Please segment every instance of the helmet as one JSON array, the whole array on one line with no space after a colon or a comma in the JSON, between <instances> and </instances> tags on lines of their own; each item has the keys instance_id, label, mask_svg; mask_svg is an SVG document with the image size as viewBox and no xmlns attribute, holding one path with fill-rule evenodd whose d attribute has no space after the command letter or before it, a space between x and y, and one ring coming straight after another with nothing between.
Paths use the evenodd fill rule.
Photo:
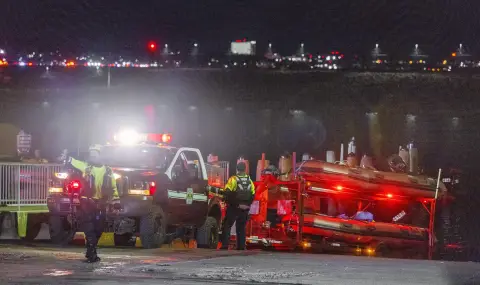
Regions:
<instances>
[{"instance_id":1,"label":"helmet","mask_svg":"<svg viewBox=\"0 0 480 285\"><path fill-rule=\"evenodd\" d=\"M97 144L93 145L92 144L89 148L89 151L96 151L100 152L102 147L101 145Z\"/></svg>"}]
</instances>

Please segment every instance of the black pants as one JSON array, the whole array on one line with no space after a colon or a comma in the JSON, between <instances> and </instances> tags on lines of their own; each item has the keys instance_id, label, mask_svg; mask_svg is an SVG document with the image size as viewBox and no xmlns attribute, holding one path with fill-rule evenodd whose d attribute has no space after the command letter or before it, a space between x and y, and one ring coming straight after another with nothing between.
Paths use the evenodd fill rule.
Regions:
<instances>
[{"instance_id":1,"label":"black pants","mask_svg":"<svg viewBox=\"0 0 480 285\"><path fill-rule=\"evenodd\" d=\"M244 210L240 209L237 205L228 205L222 231L222 247L227 248L230 241L230 234L232 226L236 221L236 231L237 245L237 249L245 249L246 243L246 225L248 218L249 210Z\"/></svg>"},{"instance_id":2,"label":"black pants","mask_svg":"<svg viewBox=\"0 0 480 285\"><path fill-rule=\"evenodd\" d=\"M104 230L105 224L105 214L106 210L105 207L101 207L99 203L91 199L82 200L82 222L80 226L85 235L86 239L87 247L90 246L96 247L99 239Z\"/></svg>"}]
</instances>

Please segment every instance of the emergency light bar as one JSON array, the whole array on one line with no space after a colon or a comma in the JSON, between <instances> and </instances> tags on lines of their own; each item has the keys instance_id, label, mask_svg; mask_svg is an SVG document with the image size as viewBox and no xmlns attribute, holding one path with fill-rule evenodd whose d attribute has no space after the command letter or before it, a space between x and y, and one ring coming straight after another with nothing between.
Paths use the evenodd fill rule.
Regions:
<instances>
[{"instance_id":1,"label":"emergency light bar","mask_svg":"<svg viewBox=\"0 0 480 285\"><path fill-rule=\"evenodd\" d=\"M147 142L162 143L167 144L171 142L171 135L166 133L162 134L152 133L138 133L133 130L125 130L118 133L114 136L114 141L121 144L130 145L136 144L142 142Z\"/></svg>"}]
</instances>

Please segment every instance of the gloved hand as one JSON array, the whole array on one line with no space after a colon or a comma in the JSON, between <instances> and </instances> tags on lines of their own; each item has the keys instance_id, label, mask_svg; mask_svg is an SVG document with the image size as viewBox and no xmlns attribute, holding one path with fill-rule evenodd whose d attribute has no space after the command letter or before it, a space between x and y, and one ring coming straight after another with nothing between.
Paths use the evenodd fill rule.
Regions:
<instances>
[{"instance_id":1,"label":"gloved hand","mask_svg":"<svg viewBox=\"0 0 480 285\"><path fill-rule=\"evenodd\" d=\"M58 161L63 162L67 160L68 156L68 150L66 149L64 149L61 154L57 159Z\"/></svg>"}]
</instances>

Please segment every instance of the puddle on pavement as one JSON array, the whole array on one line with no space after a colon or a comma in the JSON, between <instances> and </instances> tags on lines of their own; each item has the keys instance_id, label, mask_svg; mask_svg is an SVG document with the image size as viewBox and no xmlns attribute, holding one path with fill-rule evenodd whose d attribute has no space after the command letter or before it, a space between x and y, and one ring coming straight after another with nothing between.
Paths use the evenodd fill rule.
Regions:
<instances>
[{"instance_id":1,"label":"puddle on pavement","mask_svg":"<svg viewBox=\"0 0 480 285\"><path fill-rule=\"evenodd\" d=\"M42 275L49 276L55 276L55 277L59 276L63 276L72 275L73 273L73 271L65 270L52 269Z\"/></svg>"}]
</instances>

